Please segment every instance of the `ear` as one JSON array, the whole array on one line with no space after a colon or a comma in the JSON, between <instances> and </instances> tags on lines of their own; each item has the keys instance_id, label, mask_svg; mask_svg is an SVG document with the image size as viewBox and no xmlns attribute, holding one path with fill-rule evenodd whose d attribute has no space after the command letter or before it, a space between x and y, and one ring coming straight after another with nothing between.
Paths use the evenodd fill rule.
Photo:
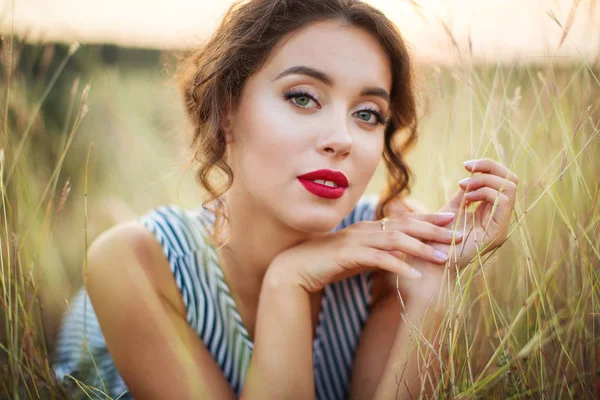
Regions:
<instances>
[{"instance_id":1,"label":"ear","mask_svg":"<svg viewBox=\"0 0 600 400\"><path fill-rule=\"evenodd\" d=\"M226 142L226 144L232 143L233 142L233 138L232 125L233 127L232 119L233 117L230 108L224 110L220 121L221 127L223 130Z\"/></svg>"}]
</instances>

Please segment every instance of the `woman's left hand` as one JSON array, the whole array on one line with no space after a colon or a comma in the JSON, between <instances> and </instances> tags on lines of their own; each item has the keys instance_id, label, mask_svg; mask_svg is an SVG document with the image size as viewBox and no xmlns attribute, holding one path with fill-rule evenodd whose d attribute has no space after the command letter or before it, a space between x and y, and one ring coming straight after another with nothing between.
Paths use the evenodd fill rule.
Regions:
<instances>
[{"instance_id":1,"label":"woman's left hand","mask_svg":"<svg viewBox=\"0 0 600 400\"><path fill-rule=\"evenodd\" d=\"M474 175L459 182L459 189L450 200L439 212L455 212L455 218L446 228L464 232L462 243L457 244L455 250L457 263L459 268L463 267L476 257L478 252L482 255L502 245L507 240L511 216L515 205L518 177L506 167L494 160L487 158L464 162L465 168ZM435 244L436 248L447 253L451 250L451 245ZM476 204L475 209L465 212L465 207L471 204ZM454 262L454 251L450 258Z\"/></svg>"},{"instance_id":2,"label":"woman's left hand","mask_svg":"<svg viewBox=\"0 0 600 400\"><path fill-rule=\"evenodd\" d=\"M518 176L496 161L489 159L481 159L465 163L465 168L475 175L459 181L459 189L440 212L453 212L455 216L452 221L443 227L462 233L462 241L457 240L454 246L440 243L427 243L436 249L450 255L450 271L454 272L456 267L463 268L477 256L478 251L482 255L498 247L507 240L511 215L515 205ZM400 278L396 284L401 293L409 298L421 298L426 302L440 290L440 281L444 274L444 267L404 254L402 259L421 272L423 276L420 280L408 282ZM390 217L398 217L404 213L415 211L406 201L391 203L388 213ZM474 209L465 213L465 205L478 203Z\"/></svg>"}]
</instances>

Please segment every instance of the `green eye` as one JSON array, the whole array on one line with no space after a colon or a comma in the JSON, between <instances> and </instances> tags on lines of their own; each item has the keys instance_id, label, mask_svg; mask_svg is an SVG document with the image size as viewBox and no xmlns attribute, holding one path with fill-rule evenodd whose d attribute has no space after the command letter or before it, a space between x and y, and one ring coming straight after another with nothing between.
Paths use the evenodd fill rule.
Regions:
<instances>
[{"instance_id":1,"label":"green eye","mask_svg":"<svg viewBox=\"0 0 600 400\"><path fill-rule=\"evenodd\" d=\"M377 109L371 109L367 108L356 112L353 114L364 121L369 123L373 125L381 124L382 125L387 125L387 121ZM370 119L374 116L373 120Z\"/></svg>"},{"instance_id":2,"label":"green eye","mask_svg":"<svg viewBox=\"0 0 600 400\"><path fill-rule=\"evenodd\" d=\"M310 98L306 96L298 96L294 97L296 104L300 105L301 106L306 106L309 104L310 100Z\"/></svg>"},{"instance_id":3,"label":"green eye","mask_svg":"<svg viewBox=\"0 0 600 400\"><path fill-rule=\"evenodd\" d=\"M295 105L302 108L313 108L315 105L318 109L319 107L318 103L314 96L310 94L303 91L291 91L284 92L284 99L291 102Z\"/></svg>"},{"instance_id":4,"label":"green eye","mask_svg":"<svg viewBox=\"0 0 600 400\"><path fill-rule=\"evenodd\" d=\"M369 121L372 115L372 113L368 111L359 111L358 114L359 118L360 118L366 121Z\"/></svg>"}]
</instances>

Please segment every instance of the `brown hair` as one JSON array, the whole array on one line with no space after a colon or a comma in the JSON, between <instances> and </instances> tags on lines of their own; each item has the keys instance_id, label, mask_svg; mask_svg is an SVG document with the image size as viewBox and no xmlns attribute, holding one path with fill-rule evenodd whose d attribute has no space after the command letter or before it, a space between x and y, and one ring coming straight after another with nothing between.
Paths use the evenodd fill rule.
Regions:
<instances>
[{"instance_id":1,"label":"brown hair","mask_svg":"<svg viewBox=\"0 0 600 400\"><path fill-rule=\"evenodd\" d=\"M386 204L404 193L409 193L410 171L403 161L402 154L416 138L417 119L411 62L406 46L396 26L379 10L358 0L252 0L237 2L229 9L215 33L201 48L193 52L180 66L180 84L184 97L186 113L192 124L194 158L199 164L197 179L209 194L209 199L203 203L203 207L214 199L218 201L217 214L228 218L222 211L223 203L220 197L232 186L233 172L225 160L226 148L224 133L221 127L223 111L234 108L239 99L246 80L266 62L272 50L284 36L312 22L327 20L333 20L366 30L377 38L390 59L392 71L390 118L385 130L385 141L383 155L387 171L387 183L376 211L376 219L383 218ZM225 186L217 189L210 178L212 170L216 167L226 174Z\"/></svg>"}]
</instances>

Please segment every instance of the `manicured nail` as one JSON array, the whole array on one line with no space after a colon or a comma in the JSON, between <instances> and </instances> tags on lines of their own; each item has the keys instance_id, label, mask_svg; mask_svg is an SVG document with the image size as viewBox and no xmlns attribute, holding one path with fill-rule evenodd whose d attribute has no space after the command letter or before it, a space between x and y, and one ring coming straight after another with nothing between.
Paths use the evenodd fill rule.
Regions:
<instances>
[{"instance_id":1,"label":"manicured nail","mask_svg":"<svg viewBox=\"0 0 600 400\"><path fill-rule=\"evenodd\" d=\"M413 268L410 268L410 273L416 278L421 278L422 276L422 274L417 270Z\"/></svg>"},{"instance_id":2,"label":"manicured nail","mask_svg":"<svg viewBox=\"0 0 600 400\"><path fill-rule=\"evenodd\" d=\"M458 231L448 230L449 236L452 237L452 236L459 237L459 238L463 236L463 233L460 231Z\"/></svg>"},{"instance_id":3,"label":"manicured nail","mask_svg":"<svg viewBox=\"0 0 600 400\"><path fill-rule=\"evenodd\" d=\"M443 218L453 218L455 215L455 213L449 212L446 212L438 214Z\"/></svg>"},{"instance_id":4,"label":"manicured nail","mask_svg":"<svg viewBox=\"0 0 600 400\"><path fill-rule=\"evenodd\" d=\"M477 160L468 160L470 161L465 161L463 164L468 168L472 168L474 165L476 161Z\"/></svg>"},{"instance_id":5,"label":"manicured nail","mask_svg":"<svg viewBox=\"0 0 600 400\"><path fill-rule=\"evenodd\" d=\"M470 178L465 178L459 181L460 186L461 185L466 186L468 182L469 184Z\"/></svg>"},{"instance_id":6,"label":"manicured nail","mask_svg":"<svg viewBox=\"0 0 600 400\"><path fill-rule=\"evenodd\" d=\"M434 254L437 259L445 261L447 259L447 255L444 253L438 250L436 250L435 249Z\"/></svg>"}]
</instances>

